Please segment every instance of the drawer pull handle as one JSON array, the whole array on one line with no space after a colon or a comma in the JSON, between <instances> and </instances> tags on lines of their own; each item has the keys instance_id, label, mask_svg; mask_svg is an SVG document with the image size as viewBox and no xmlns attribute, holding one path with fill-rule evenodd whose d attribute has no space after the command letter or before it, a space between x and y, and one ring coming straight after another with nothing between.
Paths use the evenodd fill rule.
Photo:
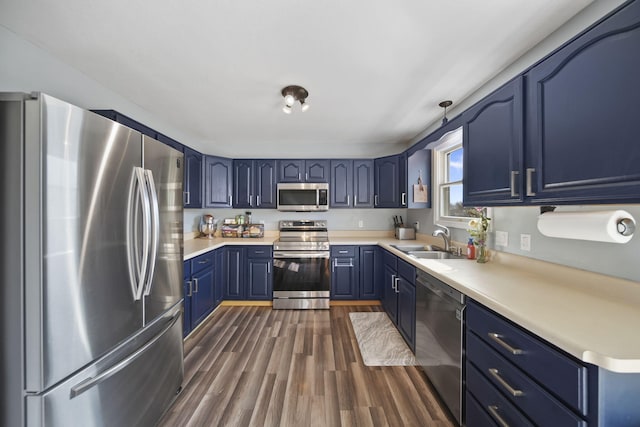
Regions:
<instances>
[{"instance_id":1,"label":"drawer pull handle","mask_svg":"<svg viewBox=\"0 0 640 427\"><path fill-rule=\"evenodd\" d=\"M520 390L516 389L515 389L503 379L500 375L498 370L494 368L489 368L491 369L488 369L489 374L505 388L512 396L517 397L524 395L524 392Z\"/></svg>"},{"instance_id":2,"label":"drawer pull handle","mask_svg":"<svg viewBox=\"0 0 640 427\"><path fill-rule=\"evenodd\" d=\"M347 254L348 252L348 250L339 250L338 252L341 254Z\"/></svg>"},{"instance_id":3,"label":"drawer pull handle","mask_svg":"<svg viewBox=\"0 0 640 427\"><path fill-rule=\"evenodd\" d=\"M198 261L198 264L207 264L208 262L208 260L202 260Z\"/></svg>"},{"instance_id":4,"label":"drawer pull handle","mask_svg":"<svg viewBox=\"0 0 640 427\"><path fill-rule=\"evenodd\" d=\"M502 427L509 427L509 425L502 417L499 412L499 407L495 405L488 405L487 408L490 414L495 421Z\"/></svg>"},{"instance_id":5,"label":"drawer pull handle","mask_svg":"<svg viewBox=\"0 0 640 427\"><path fill-rule=\"evenodd\" d=\"M500 335L496 333L490 332L488 334L489 338L498 344L513 355L519 355L524 353L524 351L513 347L504 341Z\"/></svg>"}]
</instances>

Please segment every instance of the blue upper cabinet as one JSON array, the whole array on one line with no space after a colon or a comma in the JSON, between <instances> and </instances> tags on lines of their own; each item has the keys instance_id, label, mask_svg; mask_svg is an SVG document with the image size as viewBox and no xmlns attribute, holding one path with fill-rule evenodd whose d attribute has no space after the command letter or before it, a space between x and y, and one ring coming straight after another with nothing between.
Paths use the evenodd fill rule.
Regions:
<instances>
[{"instance_id":1,"label":"blue upper cabinet","mask_svg":"<svg viewBox=\"0 0 640 427\"><path fill-rule=\"evenodd\" d=\"M253 170L254 161L245 159L237 159L233 161L233 208L249 208L253 207L254 180L253 178L254 174Z\"/></svg>"},{"instance_id":2,"label":"blue upper cabinet","mask_svg":"<svg viewBox=\"0 0 640 427\"><path fill-rule=\"evenodd\" d=\"M400 175L401 169L401 156L395 155L376 159L374 162L374 173L375 203L375 207L382 208L396 208L401 206Z\"/></svg>"},{"instance_id":3,"label":"blue upper cabinet","mask_svg":"<svg viewBox=\"0 0 640 427\"><path fill-rule=\"evenodd\" d=\"M278 161L279 169L279 173L278 182L302 182L304 178L305 170L305 161L298 159L284 159Z\"/></svg>"},{"instance_id":4,"label":"blue upper cabinet","mask_svg":"<svg viewBox=\"0 0 640 427\"><path fill-rule=\"evenodd\" d=\"M464 193L463 197L465 205L490 205L496 203L500 204L521 202L523 198L523 179L522 161L524 138L523 115L523 79L519 76L491 94L464 113L463 145L464 151Z\"/></svg>"},{"instance_id":5,"label":"blue upper cabinet","mask_svg":"<svg viewBox=\"0 0 640 427\"><path fill-rule=\"evenodd\" d=\"M270 159L254 160L255 190L255 207L260 208L276 208L276 160Z\"/></svg>"},{"instance_id":6,"label":"blue upper cabinet","mask_svg":"<svg viewBox=\"0 0 640 427\"><path fill-rule=\"evenodd\" d=\"M329 160L322 160L315 159L311 160L305 160L305 174L304 181L308 182L319 183L328 183L330 175L330 164Z\"/></svg>"},{"instance_id":7,"label":"blue upper cabinet","mask_svg":"<svg viewBox=\"0 0 640 427\"><path fill-rule=\"evenodd\" d=\"M360 208L370 208L374 207L374 161L369 159L364 160L353 160L353 207Z\"/></svg>"},{"instance_id":8,"label":"blue upper cabinet","mask_svg":"<svg viewBox=\"0 0 640 427\"><path fill-rule=\"evenodd\" d=\"M348 208L352 207L353 199L353 160L330 160L331 177L330 200L330 208Z\"/></svg>"},{"instance_id":9,"label":"blue upper cabinet","mask_svg":"<svg viewBox=\"0 0 640 427\"><path fill-rule=\"evenodd\" d=\"M640 2L630 2L612 15L566 45L529 71L527 75L527 137L526 168L530 179L528 195L543 203L620 202L637 203L640 199L640 151L638 147L638 120L640 116L640 87L637 80L640 75Z\"/></svg>"},{"instance_id":10,"label":"blue upper cabinet","mask_svg":"<svg viewBox=\"0 0 640 427\"><path fill-rule=\"evenodd\" d=\"M330 179L331 186L330 195L330 208L370 208L374 206L374 164L373 160L330 160L330 167L331 172Z\"/></svg>"},{"instance_id":11,"label":"blue upper cabinet","mask_svg":"<svg viewBox=\"0 0 640 427\"><path fill-rule=\"evenodd\" d=\"M208 208L217 207L232 207L232 193L233 181L232 160L230 159L213 156L205 156L204 176L205 180L205 186L204 207Z\"/></svg>"},{"instance_id":12,"label":"blue upper cabinet","mask_svg":"<svg viewBox=\"0 0 640 427\"><path fill-rule=\"evenodd\" d=\"M300 159L284 159L278 161L279 174L278 178L278 182L329 182L330 169L329 160L321 159L304 160Z\"/></svg>"},{"instance_id":13,"label":"blue upper cabinet","mask_svg":"<svg viewBox=\"0 0 640 427\"><path fill-rule=\"evenodd\" d=\"M233 207L238 208L276 208L276 161L272 159L253 160L241 159L235 159L233 163Z\"/></svg>"},{"instance_id":14,"label":"blue upper cabinet","mask_svg":"<svg viewBox=\"0 0 640 427\"><path fill-rule=\"evenodd\" d=\"M184 149L184 164L185 168L184 173L184 181L183 185L184 197L184 208L202 208L202 197L203 191L202 187L203 163L203 155L200 153L185 146Z\"/></svg>"}]
</instances>

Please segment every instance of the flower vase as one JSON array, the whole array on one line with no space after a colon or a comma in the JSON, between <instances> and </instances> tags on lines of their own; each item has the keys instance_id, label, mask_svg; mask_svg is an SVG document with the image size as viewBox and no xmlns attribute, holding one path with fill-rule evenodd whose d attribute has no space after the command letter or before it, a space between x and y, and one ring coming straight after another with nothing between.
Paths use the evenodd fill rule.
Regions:
<instances>
[{"instance_id":1,"label":"flower vase","mask_svg":"<svg viewBox=\"0 0 640 427\"><path fill-rule=\"evenodd\" d=\"M484 242L484 241L478 244L477 260L475 260L479 263L486 263L488 260L488 251Z\"/></svg>"}]
</instances>

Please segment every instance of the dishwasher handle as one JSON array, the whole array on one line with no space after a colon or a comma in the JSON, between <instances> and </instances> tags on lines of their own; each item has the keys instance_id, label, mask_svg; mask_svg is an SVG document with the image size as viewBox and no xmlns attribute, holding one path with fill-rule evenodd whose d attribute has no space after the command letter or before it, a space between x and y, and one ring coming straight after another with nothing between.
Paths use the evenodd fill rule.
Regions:
<instances>
[{"instance_id":1,"label":"dishwasher handle","mask_svg":"<svg viewBox=\"0 0 640 427\"><path fill-rule=\"evenodd\" d=\"M416 284L425 287L430 291L441 297L450 299L461 305L465 305L465 295L437 279L423 272L419 271L416 280Z\"/></svg>"}]
</instances>

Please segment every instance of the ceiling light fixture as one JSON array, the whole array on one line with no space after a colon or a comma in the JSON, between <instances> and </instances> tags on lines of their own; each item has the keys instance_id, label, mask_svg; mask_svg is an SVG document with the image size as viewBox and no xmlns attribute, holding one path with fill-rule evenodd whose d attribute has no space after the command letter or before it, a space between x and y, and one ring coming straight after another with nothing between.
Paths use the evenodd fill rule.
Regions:
<instances>
[{"instance_id":1,"label":"ceiling light fixture","mask_svg":"<svg viewBox=\"0 0 640 427\"><path fill-rule=\"evenodd\" d=\"M448 120L446 116L447 108L451 106L452 105L452 101L450 100L446 100L441 102L438 104L441 108L444 108L444 113L442 121L442 125L445 125L448 121Z\"/></svg>"},{"instance_id":2,"label":"ceiling light fixture","mask_svg":"<svg viewBox=\"0 0 640 427\"><path fill-rule=\"evenodd\" d=\"M281 93L284 98L285 104L283 108L283 112L287 114L291 114L292 108L296 101L300 102L301 111L306 112L309 108L309 104L305 101L309 94L307 90L301 86L295 85L291 85L282 89Z\"/></svg>"}]
</instances>

